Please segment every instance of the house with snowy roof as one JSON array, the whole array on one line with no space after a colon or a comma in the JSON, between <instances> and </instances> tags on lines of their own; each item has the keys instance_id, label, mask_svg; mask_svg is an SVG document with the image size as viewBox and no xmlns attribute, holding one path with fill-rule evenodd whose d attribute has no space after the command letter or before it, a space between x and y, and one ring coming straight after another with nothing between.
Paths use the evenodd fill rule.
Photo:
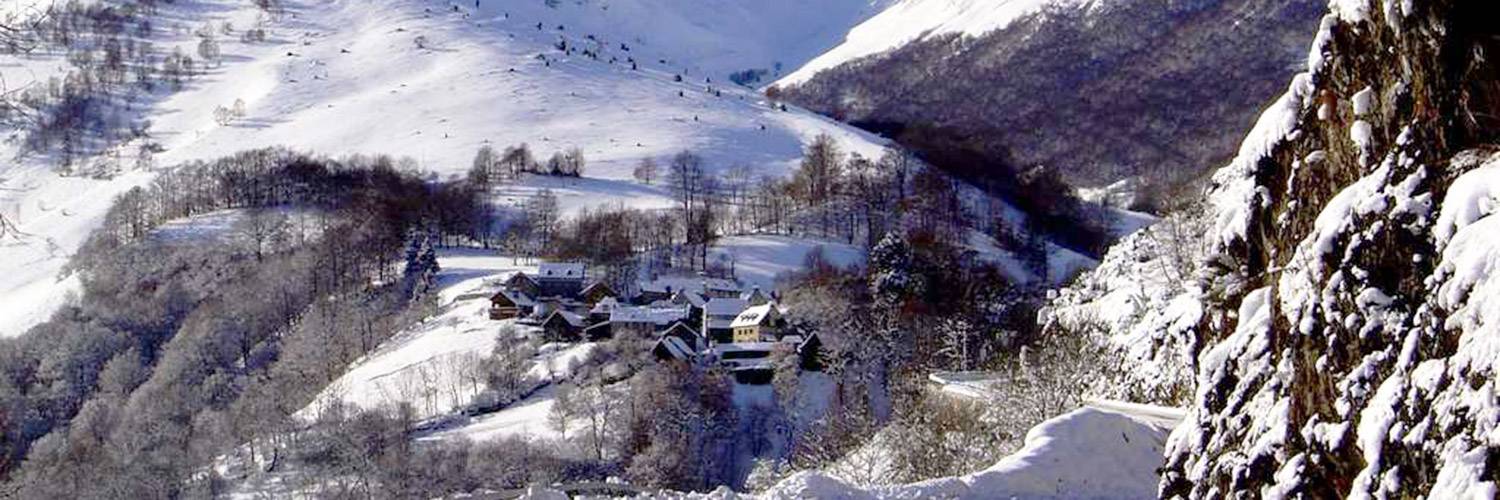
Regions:
<instances>
[{"instance_id":1,"label":"house with snowy roof","mask_svg":"<svg viewBox=\"0 0 1500 500\"><path fill-rule=\"evenodd\" d=\"M739 297L740 298L747 301L751 306L757 306L765 304L771 301L771 297L763 292L758 285L748 290L741 293Z\"/></svg>"},{"instance_id":2,"label":"house with snowy roof","mask_svg":"<svg viewBox=\"0 0 1500 500\"><path fill-rule=\"evenodd\" d=\"M591 317L596 313L595 308L607 299L618 301L618 294L604 282L588 282L586 268L583 263L541 263L536 273L517 272L505 280L501 290L491 297L490 317L497 320L519 318L529 322L544 321L555 311L566 311L582 316Z\"/></svg>"},{"instance_id":3,"label":"house with snowy roof","mask_svg":"<svg viewBox=\"0 0 1500 500\"><path fill-rule=\"evenodd\" d=\"M821 342L815 334L797 335L787 335L778 340L765 340L753 342L730 343L713 345L705 354L712 360L729 371L740 384L767 384L774 378L776 368L775 363L777 352L797 356L799 370L819 370L822 366L820 356Z\"/></svg>"},{"instance_id":4,"label":"house with snowy roof","mask_svg":"<svg viewBox=\"0 0 1500 500\"><path fill-rule=\"evenodd\" d=\"M578 300L590 304L596 304L605 299L616 299L619 295L608 285L603 282L596 281L584 287L577 295Z\"/></svg>"},{"instance_id":5,"label":"house with snowy roof","mask_svg":"<svg viewBox=\"0 0 1500 500\"><path fill-rule=\"evenodd\" d=\"M732 339L733 343L749 343L777 339L777 330L783 322L779 310L774 303L767 302L763 304L744 309L731 323Z\"/></svg>"},{"instance_id":6,"label":"house with snowy roof","mask_svg":"<svg viewBox=\"0 0 1500 500\"><path fill-rule=\"evenodd\" d=\"M613 311L608 320L613 336L632 336L638 338L649 338L668 329L677 323L691 323L689 308L685 307L628 306L622 306Z\"/></svg>"},{"instance_id":7,"label":"house with snowy roof","mask_svg":"<svg viewBox=\"0 0 1500 500\"><path fill-rule=\"evenodd\" d=\"M539 286L538 297L577 298L584 288L586 277L586 266L581 263L543 263L538 266L538 271L533 278Z\"/></svg>"},{"instance_id":8,"label":"house with snowy roof","mask_svg":"<svg viewBox=\"0 0 1500 500\"><path fill-rule=\"evenodd\" d=\"M516 318L533 314L536 304L527 294L519 290L502 289L490 297L491 307L488 314L491 319L500 320Z\"/></svg>"},{"instance_id":9,"label":"house with snowy roof","mask_svg":"<svg viewBox=\"0 0 1500 500\"><path fill-rule=\"evenodd\" d=\"M709 298L739 298L744 289L741 283L736 280L728 278L703 278L701 281L701 292L704 297Z\"/></svg>"},{"instance_id":10,"label":"house with snowy roof","mask_svg":"<svg viewBox=\"0 0 1500 500\"><path fill-rule=\"evenodd\" d=\"M583 339L583 330L589 326L586 319L581 315L565 310L555 310L548 315L541 325L544 341L549 342L576 342Z\"/></svg>"},{"instance_id":11,"label":"house with snowy roof","mask_svg":"<svg viewBox=\"0 0 1500 500\"><path fill-rule=\"evenodd\" d=\"M642 282L637 285L638 291L634 297L632 302L638 305L643 305L655 302L671 300L676 290L672 286L656 280L646 282Z\"/></svg>"},{"instance_id":12,"label":"house with snowy roof","mask_svg":"<svg viewBox=\"0 0 1500 500\"><path fill-rule=\"evenodd\" d=\"M694 327L702 329L703 310L708 300L698 293L690 291L678 291L669 299L669 303L679 306L687 307Z\"/></svg>"},{"instance_id":13,"label":"house with snowy roof","mask_svg":"<svg viewBox=\"0 0 1500 500\"><path fill-rule=\"evenodd\" d=\"M733 342L733 332L732 325L734 321L749 305L747 301L737 298L711 298L704 305L703 310L702 329L705 335L714 343L728 343Z\"/></svg>"},{"instance_id":14,"label":"house with snowy roof","mask_svg":"<svg viewBox=\"0 0 1500 500\"><path fill-rule=\"evenodd\" d=\"M594 303L588 312L588 316L591 323L597 323L607 321L615 309L628 306L621 305L617 299L613 297L606 297Z\"/></svg>"},{"instance_id":15,"label":"house with snowy roof","mask_svg":"<svg viewBox=\"0 0 1500 500\"><path fill-rule=\"evenodd\" d=\"M535 279L523 272L518 272L511 275L504 283L502 288L524 294L529 297L538 297L542 289Z\"/></svg>"},{"instance_id":16,"label":"house with snowy roof","mask_svg":"<svg viewBox=\"0 0 1500 500\"><path fill-rule=\"evenodd\" d=\"M728 278L697 276L660 276L648 281L638 283L639 293L634 301L638 304L644 304L660 300L676 298L680 293L688 292L696 295L704 300L715 298L739 298L745 292L743 284L737 280Z\"/></svg>"},{"instance_id":17,"label":"house with snowy roof","mask_svg":"<svg viewBox=\"0 0 1500 500\"><path fill-rule=\"evenodd\" d=\"M707 350L707 340L690 326L683 322L677 322L661 333L652 350L653 355L660 360L672 360L688 362L697 362Z\"/></svg>"}]
</instances>

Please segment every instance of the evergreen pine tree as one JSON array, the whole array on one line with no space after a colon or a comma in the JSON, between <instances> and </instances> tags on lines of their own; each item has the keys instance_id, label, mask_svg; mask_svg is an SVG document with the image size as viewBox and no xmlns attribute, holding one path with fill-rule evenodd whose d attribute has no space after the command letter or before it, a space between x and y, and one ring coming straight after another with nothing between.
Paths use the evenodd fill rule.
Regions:
<instances>
[{"instance_id":1,"label":"evergreen pine tree","mask_svg":"<svg viewBox=\"0 0 1500 500\"><path fill-rule=\"evenodd\" d=\"M870 287L871 293L877 304L884 307L898 306L910 297L915 288L915 280L912 273L912 251L904 237L892 230L871 251L869 257Z\"/></svg>"},{"instance_id":2,"label":"evergreen pine tree","mask_svg":"<svg viewBox=\"0 0 1500 500\"><path fill-rule=\"evenodd\" d=\"M402 286L410 298L417 299L431 292L436 282L436 276L440 268L437 258L433 234L424 232L419 234L415 233L410 236L408 240Z\"/></svg>"}]
</instances>

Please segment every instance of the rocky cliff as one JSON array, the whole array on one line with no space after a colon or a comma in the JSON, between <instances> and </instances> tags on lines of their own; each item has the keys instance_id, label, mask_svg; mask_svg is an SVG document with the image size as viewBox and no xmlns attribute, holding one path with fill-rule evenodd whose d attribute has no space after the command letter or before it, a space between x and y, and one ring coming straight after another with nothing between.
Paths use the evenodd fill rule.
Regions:
<instances>
[{"instance_id":1,"label":"rocky cliff","mask_svg":"<svg viewBox=\"0 0 1500 500\"><path fill-rule=\"evenodd\" d=\"M1308 72L1294 77L1286 93L1266 110L1232 162L1215 174L1207 196L1208 227L1194 283L1153 304L1175 304L1178 311L1156 331L1156 343L1178 347L1175 352L1142 354L1144 358L1184 354L1195 373L1189 416L1170 438L1160 491L1164 497L1457 497L1494 498L1500 466L1500 404L1495 377L1500 355L1500 178L1500 23L1500 5L1478 0L1334 0L1309 53ZM1077 289L1062 294L1063 310L1108 296L1108 291ZM1111 336L1152 335L1144 320L1109 326ZM1123 247L1105 261L1128 261L1131 248Z\"/></svg>"}]
</instances>

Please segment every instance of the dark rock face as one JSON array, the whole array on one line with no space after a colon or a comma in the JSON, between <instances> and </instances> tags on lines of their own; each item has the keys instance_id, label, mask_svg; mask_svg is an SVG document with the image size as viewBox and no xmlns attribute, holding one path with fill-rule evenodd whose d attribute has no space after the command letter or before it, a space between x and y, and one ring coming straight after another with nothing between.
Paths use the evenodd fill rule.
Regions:
<instances>
[{"instance_id":1,"label":"dark rock face","mask_svg":"<svg viewBox=\"0 0 1500 500\"><path fill-rule=\"evenodd\" d=\"M1495 377L1500 349L1500 242L1484 228L1500 226L1500 214L1487 190L1500 187L1500 79L1500 5L1478 0L1339 0L1324 20L1310 56L1310 74L1295 77L1290 90L1261 120L1273 134L1250 137L1245 150L1265 149L1216 173L1210 195L1219 223L1201 282L1207 314L1199 327L1197 388L1190 415L1170 441L1160 490L1164 497L1219 498L1227 496L1332 498L1359 495L1409 497L1491 493L1500 474L1500 403Z\"/></svg>"},{"instance_id":2,"label":"dark rock face","mask_svg":"<svg viewBox=\"0 0 1500 500\"><path fill-rule=\"evenodd\" d=\"M1160 184L1194 178L1227 160L1258 112L1301 67L1324 2L1313 0L1206 0L1191 2L1128 0L1084 8L1054 8L979 38L935 37L822 72L802 85L778 90L792 102L847 121L890 132L916 132L904 141L920 151L930 144L965 143L982 152L988 162L966 165L940 165L972 178L1004 174L996 164L1023 167L1040 164L1056 167L1074 184L1100 185L1139 173ZM945 141L922 137L935 134L945 136Z\"/></svg>"}]
</instances>

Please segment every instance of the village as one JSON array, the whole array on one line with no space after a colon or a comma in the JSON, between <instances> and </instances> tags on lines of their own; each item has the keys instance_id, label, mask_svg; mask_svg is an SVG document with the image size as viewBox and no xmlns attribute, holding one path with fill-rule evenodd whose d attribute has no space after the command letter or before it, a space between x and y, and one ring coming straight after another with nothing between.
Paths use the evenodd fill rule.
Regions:
<instances>
[{"instance_id":1,"label":"village","mask_svg":"<svg viewBox=\"0 0 1500 500\"><path fill-rule=\"evenodd\" d=\"M493 320L513 320L517 323L539 328L543 341L557 343L593 342L616 338L645 341L656 360L705 366L715 364L729 370L739 384L768 384L774 376L773 355L779 352L797 356L800 370L819 371L821 342L816 333L787 322L777 296L732 278L700 276L695 279L658 279L637 283L638 292L625 298L601 280L591 280L583 263L548 262L539 264L535 273L516 272L503 282L501 289L490 297L489 317Z\"/></svg>"}]
</instances>

